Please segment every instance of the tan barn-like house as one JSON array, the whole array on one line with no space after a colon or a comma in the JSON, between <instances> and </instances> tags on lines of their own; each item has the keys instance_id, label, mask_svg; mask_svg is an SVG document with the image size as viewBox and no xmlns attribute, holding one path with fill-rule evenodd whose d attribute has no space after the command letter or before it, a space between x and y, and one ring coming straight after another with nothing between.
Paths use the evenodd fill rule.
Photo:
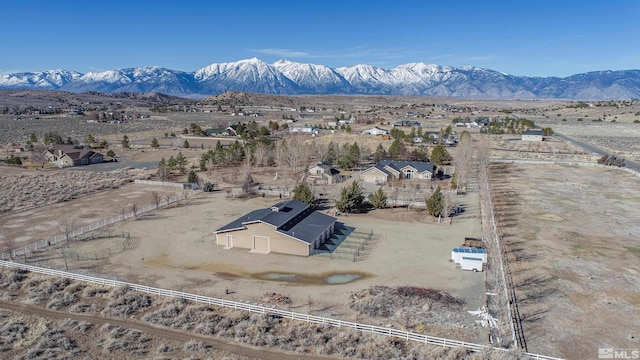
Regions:
<instances>
[{"instance_id":1,"label":"tan barn-like house","mask_svg":"<svg viewBox=\"0 0 640 360\"><path fill-rule=\"evenodd\" d=\"M227 249L236 248L247 249L251 252L264 253L278 253L302 256L309 256L312 250L317 248L333 235L336 218L324 214L313 210L306 204L297 200L290 200L275 204L269 208L255 210L214 231L216 238L216 244Z\"/></svg>"}]
</instances>

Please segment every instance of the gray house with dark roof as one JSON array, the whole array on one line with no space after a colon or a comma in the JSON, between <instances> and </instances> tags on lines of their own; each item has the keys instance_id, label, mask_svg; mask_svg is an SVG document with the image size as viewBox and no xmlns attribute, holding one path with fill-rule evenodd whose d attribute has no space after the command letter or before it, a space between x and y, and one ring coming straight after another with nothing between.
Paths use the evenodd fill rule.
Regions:
<instances>
[{"instance_id":1,"label":"gray house with dark roof","mask_svg":"<svg viewBox=\"0 0 640 360\"><path fill-rule=\"evenodd\" d=\"M380 184L386 184L391 178L400 179L406 179L431 180L435 169L435 165L429 162L411 161L387 160L381 160L375 165L360 172L359 177L364 182Z\"/></svg>"},{"instance_id":2,"label":"gray house with dark roof","mask_svg":"<svg viewBox=\"0 0 640 360\"><path fill-rule=\"evenodd\" d=\"M216 238L216 244L225 247L226 249L237 248L247 249L251 252L264 253L279 253L302 256L309 256L312 249L316 249L333 234L336 218L315 211L306 204L297 200L291 200L278 203L269 208L255 210L214 231Z\"/></svg>"},{"instance_id":3,"label":"gray house with dark roof","mask_svg":"<svg viewBox=\"0 0 640 360\"><path fill-rule=\"evenodd\" d=\"M72 145L54 145L52 148L48 149L44 152L44 156L47 161L58 166L70 166L87 165L100 163L104 162L103 155L86 148Z\"/></svg>"}]
</instances>

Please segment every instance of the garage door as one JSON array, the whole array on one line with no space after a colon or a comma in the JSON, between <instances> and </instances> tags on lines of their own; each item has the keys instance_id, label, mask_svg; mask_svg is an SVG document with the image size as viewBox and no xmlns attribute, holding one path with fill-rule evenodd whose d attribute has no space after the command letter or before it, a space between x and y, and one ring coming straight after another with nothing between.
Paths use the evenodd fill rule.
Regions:
<instances>
[{"instance_id":1,"label":"garage door","mask_svg":"<svg viewBox=\"0 0 640 360\"><path fill-rule=\"evenodd\" d=\"M256 251L260 252L264 252L266 253L270 251L269 248L269 237L261 236L253 236L253 250Z\"/></svg>"}]
</instances>

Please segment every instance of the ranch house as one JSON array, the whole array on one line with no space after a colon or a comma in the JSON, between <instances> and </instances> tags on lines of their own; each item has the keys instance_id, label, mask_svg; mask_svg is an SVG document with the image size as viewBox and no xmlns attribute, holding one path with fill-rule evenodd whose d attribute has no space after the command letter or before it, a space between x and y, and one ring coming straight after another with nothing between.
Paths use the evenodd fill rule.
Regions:
<instances>
[{"instance_id":1,"label":"ranch house","mask_svg":"<svg viewBox=\"0 0 640 360\"><path fill-rule=\"evenodd\" d=\"M255 210L214 231L216 238L216 244L227 249L236 248L247 249L251 252L266 254L270 252L302 256L309 256L312 250L317 248L333 235L336 218L315 211L306 204L297 200L290 200L275 204L269 208Z\"/></svg>"},{"instance_id":2,"label":"ranch house","mask_svg":"<svg viewBox=\"0 0 640 360\"><path fill-rule=\"evenodd\" d=\"M406 179L431 180L435 168L433 164L429 162L409 161L381 160L375 165L360 172L359 177L363 182L381 184L386 184L391 178L402 179Z\"/></svg>"},{"instance_id":3,"label":"ranch house","mask_svg":"<svg viewBox=\"0 0 640 360\"><path fill-rule=\"evenodd\" d=\"M55 145L54 147L45 151L44 156L48 163L52 163L58 166L70 166L87 165L101 163L104 161L102 154L93 151L82 147L78 147L71 145Z\"/></svg>"}]
</instances>

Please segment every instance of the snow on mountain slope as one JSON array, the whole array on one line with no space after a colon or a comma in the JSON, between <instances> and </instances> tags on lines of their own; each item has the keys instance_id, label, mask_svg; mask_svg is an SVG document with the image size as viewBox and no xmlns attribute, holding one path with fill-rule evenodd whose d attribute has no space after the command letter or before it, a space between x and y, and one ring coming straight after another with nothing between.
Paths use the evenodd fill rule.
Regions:
<instances>
[{"instance_id":1,"label":"snow on mountain slope","mask_svg":"<svg viewBox=\"0 0 640 360\"><path fill-rule=\"evenodd\" d=\"M235 62L214 64L201 68L194 72L194 79L198 82L201 89L209 94L220 93L229 90L257 92L278 94L297 93L298 88L295 83L290 80L274 67L256 58L252 58Z\"/></svg>"},{"instance_id":2,"label":"snow on mountain slope","mask_svg":"<svg viewBox=\"0 0 640 360\"><path fill-rule=\"evenodd\" d=\"M55 89L67 83L75 80L83 74L73 71L69 71L61 69L56 69L39 72L29 72L8 74L0 76L0 88L28 88L51 89Z\"/></svg>"},{"instance_id":3,"label":"snow on mountain slope","mask_svg":"<svg viewBox=\"0 0 640 360\"><path fill-rule=\"evenodd\" d=\"M328 93L346 93L350 87L349 82L344 77L328 66L304 63L299 63L286 60L279 60L271 65L295 83L298 87L315 92Z\"/></svg>"},{"instance_id":4,"label":"snow on mountain slope","mask_svg":"<svg viewBox=\"0 0 640 360\"><path fill-rule=\"evenodd\" d=\"M270 65L256 58L232 62L211 64L192 72L177 71L156 66L120 69L85 74L59 69L40 72L24 72L0 76L0 89L55 89L79 92L83 91L118 92L158 92L178 96L219 94L229 90L275 94L364 94L433 96L502 99L553 99L598 100L640 98L640 70L600 71L574 75L566 78L513 76L492 70L468 66L458 68L418 62L400 65L390 70L364 64L342 67L334 69L327 66L280 60Z\"/></svg>"}]
</instances>

